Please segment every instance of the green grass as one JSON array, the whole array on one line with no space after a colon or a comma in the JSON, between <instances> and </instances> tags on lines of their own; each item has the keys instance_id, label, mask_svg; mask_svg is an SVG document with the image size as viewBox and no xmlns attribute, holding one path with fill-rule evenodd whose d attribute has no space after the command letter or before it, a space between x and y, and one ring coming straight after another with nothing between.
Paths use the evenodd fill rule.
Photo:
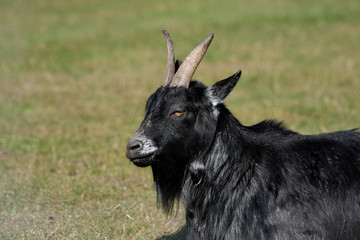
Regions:
<instances>
[{"instance_id":1,"label":"green grass","mask_svg":"<svg viewBox=\"0 0 360 240\"><path fill-rule=\"evenodd\" d=\"M272 1L154 1L104 1L96 0L54 1L0 0L0 239L153 239L173 233L184 224L183 211L174 221L157 209L150 168L141 169L131 165L125 156L125 145L141 122L147 97L162 83L166 64L166 43L161 34L161 29L167 29L174 39L176 55L182 59L198 43L210 33L215 31L215 38L195 76L208 85L228 76L241 68L243 72L242 79L227 101L227 105L243 124L254 124L266 118L282 119L291 129L307 134L360 127L359 93L360 89L360 4L357 0L297 1L276 0Z\"/></svg>"}]
</instances>

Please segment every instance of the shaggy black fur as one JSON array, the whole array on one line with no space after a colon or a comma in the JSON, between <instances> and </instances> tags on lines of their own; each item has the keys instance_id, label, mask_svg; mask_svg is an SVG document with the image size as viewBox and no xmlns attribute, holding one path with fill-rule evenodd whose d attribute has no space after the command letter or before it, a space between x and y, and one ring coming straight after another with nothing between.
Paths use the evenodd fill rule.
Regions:
<instances>
[{"instance_id":1,"label":"shaggy black fur","mask_svg":"<svg viewBox=\"0 0 360 240\"><path fill-rule=\"evenodd\" d=\"M182 87L161 87L149 98L146 108L146 116L138 131L128 144L128 157L136 164L143 167L151 164L159 202L167 213L172 210L175 200L180 198L186 208L187 240L207 239L339 239L360 239L360 133L353 130L306 136L287 130L277 121L265 121L249 127L240 124L222 103L240 77L239 73L208 88L197 82L191 82L189 89ZM150 144L154 151L143 153ZM143 138L152 140L147 144L141 142Z\"/></svg>"}]
</instances>

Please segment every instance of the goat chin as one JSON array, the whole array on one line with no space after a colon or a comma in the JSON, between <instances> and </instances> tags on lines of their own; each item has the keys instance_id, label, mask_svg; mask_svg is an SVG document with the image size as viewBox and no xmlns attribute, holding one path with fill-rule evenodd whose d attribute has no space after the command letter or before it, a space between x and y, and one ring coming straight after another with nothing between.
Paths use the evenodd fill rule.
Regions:
<instances>
[{"instance_id":1,"label":"goat chin","mask_svg":"<svg viewBox=\"0 0 360 240\"><path fill-rule=\"evenodd\" d=\"M130 159L131 163L132 163L137 166L140 167L147 167L151 165L151 164L155 162L155 160L153 158L153 154L149 155L144 157L132 159Z\"/></svg>"}]
</instances>

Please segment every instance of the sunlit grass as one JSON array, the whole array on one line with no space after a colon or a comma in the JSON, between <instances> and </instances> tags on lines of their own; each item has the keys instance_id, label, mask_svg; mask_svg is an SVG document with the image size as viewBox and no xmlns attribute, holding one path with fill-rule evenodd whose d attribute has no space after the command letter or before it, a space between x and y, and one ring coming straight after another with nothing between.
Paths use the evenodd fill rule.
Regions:
<instances>
[{"instance_id":1,"label":"sunlit grass","mask_svg":"<svg viewBox=\"0 0 360 240\"><path fill-rule=\"evenodd\" d=\"M242 69L243 75L236 88L226 101L230 110L246 125L254 124L266 118L282 119L293 130L306 134L360 127L359 95L360 89L360 46L360 4L356 1L302 1L298 3L282 0L270 1L205 1L96 1L17 1L0 1L0 239L153 239L174 232L184 224L182 211L173 222L157 209L150 169L141 169L131 165L125 156L125 145L141 122L147 97L162 84L166 61L166 44L161 34L161 29L167 29L174 39L176 56L183 59L190 50L211 32L215 32L215 39L194 77L209 85Z\"/></svg>"}]
</instances>

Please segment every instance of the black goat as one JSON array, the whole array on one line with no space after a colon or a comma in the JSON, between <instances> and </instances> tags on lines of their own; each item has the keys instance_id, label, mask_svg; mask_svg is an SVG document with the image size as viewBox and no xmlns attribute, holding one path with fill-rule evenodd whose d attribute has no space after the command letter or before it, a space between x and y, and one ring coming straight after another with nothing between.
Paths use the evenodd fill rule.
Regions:
<instances>
[{"instance_id":1,"label":"black goat","mask_svg":"<svg viewBox=\"0 0 360 240\"><path fill-rule=\"evenodd\" d=\"M207 239L360 239L360 133L353 130L306 136L285 129L280 123L273 121L265 121L249 127L240 124L222 103L234 87L240 77L240 71L232 76L209 87L197 82L190 80L212 39L212 34L192 51L181 65L174 62L173 43L168 33L163 31L168 43L168 65L164 85L151 95L146 104L146 115L140 127L127 145L127 156L135 165L143 167L151 165L158 197L158 201L167 212L171 210L175 200L181 198L186 208L187 240Z\"/></svg>"}]
</instances>

